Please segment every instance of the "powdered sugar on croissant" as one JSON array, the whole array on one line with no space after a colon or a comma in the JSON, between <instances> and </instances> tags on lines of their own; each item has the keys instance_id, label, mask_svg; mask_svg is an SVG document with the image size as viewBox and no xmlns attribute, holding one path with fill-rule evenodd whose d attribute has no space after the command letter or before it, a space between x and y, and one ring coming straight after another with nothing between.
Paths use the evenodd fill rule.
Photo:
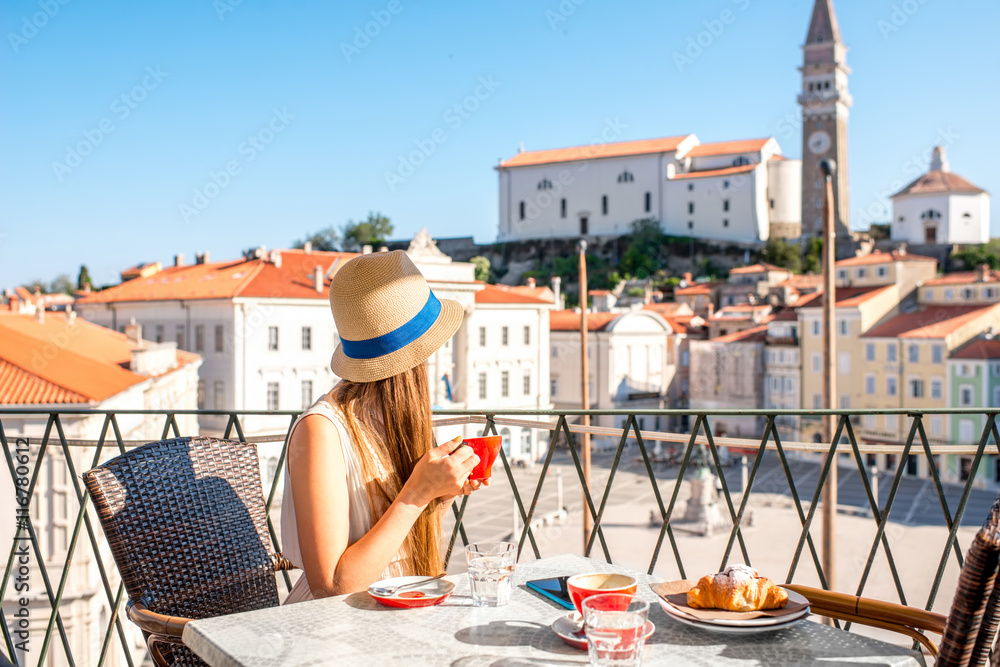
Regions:
<instances>
[{"instance_id":1,"label":"powdered sugar on croissant","mask_svg":"<svg viewBox=\"0 0 1000 667\"><path fill-rule=\"evenodd\" d=\"M702 577L694 588L690 589L687 594L688 606L695 608L712 608L742 612L784 608L788 601L787 592L777 586L768 578L759 576L756 570L746 565L733 564L720 573Z\"/></svg>"}]
</instances>

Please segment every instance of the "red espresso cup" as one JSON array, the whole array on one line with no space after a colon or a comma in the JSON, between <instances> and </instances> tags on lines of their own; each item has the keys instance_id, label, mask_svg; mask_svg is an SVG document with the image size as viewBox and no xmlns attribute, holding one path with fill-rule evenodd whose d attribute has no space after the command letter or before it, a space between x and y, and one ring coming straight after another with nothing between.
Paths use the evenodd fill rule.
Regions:
<instances>
[{"instance_id":1,"label":"red espresso cup","mask_svg":"<svg viewBox=\"0 0 1000 667\"><path fill-rule=\"evenodd\" d=\"M502 436L488 436L484 437L464 439L461 444L470 446L479 458L479 462L471 472L469 480L482 480L490 478L492 473L492 466L498 456L502 442Z\"/></svg>"},{"instance_id":2,"label":"red espresso cup","mask_svg":"<svg viewBox=\"0 0 1000 667\"><path fill-rule=\"evenodd\" d=\"M567 581L567 588L572 602L578 613L582 614L582 602L587 598L594 595L610 593L618 593L628 597L621 598L609 596L611 606L601 611L623 611L628 607L628 601L622 607L617 601L624 600L629 600L635 595L637 588L637 580L629 575L610 573L591 573L572 576Z\"/></svg>"}]
</instances>

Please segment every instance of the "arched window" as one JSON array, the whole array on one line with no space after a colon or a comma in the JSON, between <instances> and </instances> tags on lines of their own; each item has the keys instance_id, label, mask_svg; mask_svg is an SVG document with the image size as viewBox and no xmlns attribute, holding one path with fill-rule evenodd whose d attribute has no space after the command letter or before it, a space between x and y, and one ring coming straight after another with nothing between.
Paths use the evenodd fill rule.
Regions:
<instances>
[{"instance_id":1,"label":"arched window","mask_svg":"<svg viewBox=\"0 0 1000 667\"><path fill-rule=\"evenodd\" d=\"M545 190L552 189L553 185L551 181L546 178L544 178L538 183L537 188L539 190Z\"/></svg>"},{"instance_id":2,"label":"arched window","mask_svg":"<svg viewBox=\"0 0 1000 667\"><path fill-rule=\"evenodd\" d=\"M502 447L506 455L510 456L510 448L511 432L509 428L504 427L500 431L500 435L502 439Z\"/></svg>"},{"instance_id":3,"label":"arched window","mask_svg":"<svg viewBox=\"0 0 1000 667\"><path fill-rule=\"evenodd\" d=\"M617 177L617 183L626 183L634 181L634 176L631 172L626 169Z\"/></svg>"},{"instance_id":4,"label":"arched window","mask_svg":"<svg viewBox=\"0 0 1000 667\"><path fill-rule=\"evenodd\" d=\"M733 166L742 166L751 164L750 160L744 156L738 156L732 161Z\"/></svg>"},{"instance_id":5,"label":"arched window","mask_svg":"<svg viewBox=\"0 0 1000 667\"><path fill-rule=\"evenodd\" d=\"M928 209L921 214L921 220L940 220L942 216L940 212L934 209Z\"/></svg>"}]
</instances>

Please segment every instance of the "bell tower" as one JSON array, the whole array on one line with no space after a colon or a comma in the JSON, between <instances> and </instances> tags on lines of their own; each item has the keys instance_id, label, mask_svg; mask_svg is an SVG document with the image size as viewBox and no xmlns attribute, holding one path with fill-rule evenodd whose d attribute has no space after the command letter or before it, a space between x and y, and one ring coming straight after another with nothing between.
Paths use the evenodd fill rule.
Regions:
<instances>
[{"instance_id":1,"label":"bell tower","mask_svg":"<svg viewBox=\"0 0 1000 667\"><path fill-rule=\"evenodd\" d=\"M836 159L837 167L833 181L834 209L838 237L849 238L848 163L848 117L853 102L848 90L848 77L850 70L846 64L846 46L842 42L832 0L815 0L806 40L803 47L802 86L798 101L802 109L802 236L806 238L820 236L822 229L823 195L823 178L818 163L823 159Z\"/></svg>"}]
</instances>

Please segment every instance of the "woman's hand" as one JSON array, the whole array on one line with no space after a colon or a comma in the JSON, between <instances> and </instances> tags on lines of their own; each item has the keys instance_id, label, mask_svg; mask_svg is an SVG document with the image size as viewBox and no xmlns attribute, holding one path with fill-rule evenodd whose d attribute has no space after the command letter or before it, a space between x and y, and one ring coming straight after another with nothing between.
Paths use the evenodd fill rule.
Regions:
<instances>
[{"instance_id":1,"label":"woman's hand","mask_svg":"<svg viewBox=\"0 0 1000 667\"><path fill-rule=\"evenodd\" d=\"M468 482L469 475L479 462L479 458L470 447L461 445L462 438L460 436L428 451L416 464L400 495L413 504L423 506L438 498L449 499L460 494L467 495L480 487L479 482Z\"/></svg>"}]
</instances>

